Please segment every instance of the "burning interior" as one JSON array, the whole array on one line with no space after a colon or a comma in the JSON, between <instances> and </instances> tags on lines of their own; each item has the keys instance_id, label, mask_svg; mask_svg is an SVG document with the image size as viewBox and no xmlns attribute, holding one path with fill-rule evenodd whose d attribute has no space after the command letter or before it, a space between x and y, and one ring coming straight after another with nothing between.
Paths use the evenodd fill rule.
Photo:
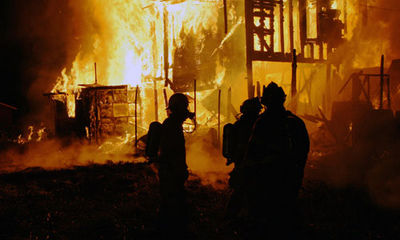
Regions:
<instances>
[{"instance_id":1,"label":"burning interior","mask_svg":"<svg viewBox=\"0 0 400 240\"><path fill-rule=\"evenodd\" d=\"M236 2L216 1L173 1L157 2L149 1L112 3L108 8L90 0L86 4L94 11L88 15L93 24L97 24L98 28L91 34L86 47L82 46L73 63L68 67L64 68L49 96L55 101L64 103L65 107L57 110L57 119L57 131L63 128L59 125L70 123L69 118L74 118L83 124L78 131L91 138L102 128L109 129L108 124L101 122L102 110L94 110L92 118L99 120L99 124L93 124L77 115L77 112L90 111L88 107L78 110L83 102L92 101L87 93L92 90L126 84L129 89L139 90L138 98L143 99L136 109L141 113L133 112L133 105L114 105L116 95L108 95L109 99L99 96L98 104L103 106L110 105L113 114L119 115L117 108L125 110L124 117L130 118L131 125L139 124L139 135L143 133L150 122L165 117L163 90L190 93L193 100L197 96L198 114L197 120L201 123L206 123L217 114L217 97L215 97L213 106L203 107L201 102L211 95L210 90L220 89L224 92L233 87L234 95L243 96L243 72L247 72L248 96L254 96L253 61L292 62L294 55L298 62L313 63L322 63L328 61L328 56L343 42L347 27L347 1L246 1L245 5ZM232 114L230 99L224 98L221 103L225 106L222 116L228 120ZM291 83L291 91L296 94L298 86L305 88L294 79ZM272 80L284 83L286 79L282 76ZM104 8L113 10L106 13L102 12ZM245 58L247 62L247 69L243 69ZM262 85L266 83L266 79L259 79ZM236 68L239 64L243 65L240 70ZM112 131L121 135L121 131ZM267 79L273 74L266 74ZM100 95L104 92L97 91Z\"/></svg>"}]
</instances>

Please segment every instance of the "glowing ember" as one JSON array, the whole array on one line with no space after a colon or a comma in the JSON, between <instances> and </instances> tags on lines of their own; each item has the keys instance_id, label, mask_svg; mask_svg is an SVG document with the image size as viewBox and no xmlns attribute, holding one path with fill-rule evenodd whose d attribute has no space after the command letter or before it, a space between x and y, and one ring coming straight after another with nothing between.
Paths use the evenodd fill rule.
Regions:
<instances>
[{"instance_id":1,"label":"glowing ember","mask_svg":"<svg viewBox=\"0 0 400 240\"><path fill-rule=\"evenodd\" d=\"M46 127L42 127L36 128L35 127L31 125L30 127L29 125L26 131L26 132L19 134L17 138L13 141L19 144L26 144L34 141L39 142L43 140L47 137L46 132Z\"/></svg>"}]
</instances>

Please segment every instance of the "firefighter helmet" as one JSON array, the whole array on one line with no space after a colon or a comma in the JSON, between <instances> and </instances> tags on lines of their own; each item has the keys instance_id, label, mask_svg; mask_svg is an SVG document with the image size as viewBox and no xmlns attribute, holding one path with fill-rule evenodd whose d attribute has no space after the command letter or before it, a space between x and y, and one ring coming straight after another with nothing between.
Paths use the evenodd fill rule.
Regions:
<instances>
[{"instance_id":1,"label":"firefighter helmet","mask_svg":"<svg viewBox=\"0 0 400 240\"><path fill-rule=\"evenodd\" d=\"M270 105L283 105L286 99L286 95L283 89L276 84L275 82L271 82L268 86L263 88L263 95L261 101L261 103L267 106Z\"/></svg>"},{"instance_id":2,"label":"firefighter helmet","mask_svg":"<svg viewBox=\"0 0 400 240\"><path fill-rule=\"evenodd\" d=\"M260 102L259 98L252 98L244 101L243 103L240 107L240 112L243 114L253 113L258 114L262 108L262 106Z\"/></svg>"},{"instance_id":3,"label":"firefighter helmet","mask_svg":"<svg viewBox=\"0 0 400 240\"><path fill-rule=\"evenodd\" d=\"M189 103L187 96L181 93L176 93L172 95L169 100L167 109L168 109L172 112L181 112L187 110Z\"/></svg>"}]
</instances>

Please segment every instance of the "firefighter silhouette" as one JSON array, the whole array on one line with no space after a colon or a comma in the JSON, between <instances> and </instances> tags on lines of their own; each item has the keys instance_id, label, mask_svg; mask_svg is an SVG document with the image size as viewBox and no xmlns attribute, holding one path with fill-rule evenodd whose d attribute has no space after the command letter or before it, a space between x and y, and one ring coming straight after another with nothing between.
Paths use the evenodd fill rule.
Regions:
<instances>
[{"instance_id":1,"label":"firefighter silhouette","mask_svg":"<svg viewBox=\"0 0 400 240\"><path fill-rule=\"evenodd\" d=\"M157 164L160 187L161 202L160 211L160 229L163 236L167 238L172 237L178 237L185 233L187 221L187 210L185 193L185 189L184 185L188 177L188 173L186 161L186 157L185 142L182 124L188 118L193 118L194 114L188 111L188 107L189 103L187 98L184 94L176 93L170 97L168 105L168 117L162 124L155 122L150 125L146 150L146 154L151 161Z\"/></svg>"},{"instance_id":2,"label":"firefighter silhouette","mask_svg":"<svg viewBox=\"0 0 400 240\"><path fill-rule=\"evenodd\" d=\"M229 184L232 190L231 196L226 208L226 219L230 221L236 219L245 204L245 193L244 189L241 169L241 165L246 152L249 140L252 130L254 124L257 119L262 108L262 106L258 98L252 98L244 101L240 108L241 116L234 124L228 124L224 126L223 156L227 158L227 165L234 164L234 168L230 174Z\"/></svg>"},{"instance_id":3,"label":"firefighter silhouette","mask_svg":"<svg viewBox=\"0 0 400 240\"><path fill-rule=\"evenodd\" d=\"M261 103L266 106L266 111L260 115L255 124L250 138L248 147L243 166L246 173L245 180L247 196L249 203L249 213L254 222L254 228L250 231L257 236L265 235L274 239L290 239L290 230L294 207L303 178L304 169L309 151L309 140L307 131L303 121L284 107L286 96L282 88L272 81L266 88L264 86Z\"/></svg>"}]
</instances>

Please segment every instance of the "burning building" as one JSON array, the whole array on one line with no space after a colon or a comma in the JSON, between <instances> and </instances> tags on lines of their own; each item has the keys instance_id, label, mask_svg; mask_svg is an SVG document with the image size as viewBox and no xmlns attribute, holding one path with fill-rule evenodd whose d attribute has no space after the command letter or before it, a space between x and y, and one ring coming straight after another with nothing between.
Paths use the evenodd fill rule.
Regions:
<instances>
[{"instance_id":1,"label":"burning building","mask_svg":"<svg viewBox=\"0 0 400 240\"><path fill-rule=\"evenodd\" d=\"M6 54L2 57L2 81L8 85L15 82L16 88L2 87L3 94L24 96L28 100L25 105L2 97L1 101L11 105L0 104L0 131L12 133L1 138L0 172L26 171L1 177L4 205L2 215L6 232L5 237L20 234L20 238L48 238L54 236L70 238L84 234L100 234L93 238L108 238L99 230L116 229L109 232L111 237L134 238L144 232L153 232L152 215L142 210L150 208L155 215L158 202L157 179L149 164L136 164L146 160L140 156L143 140L151 122L165 120L167 99L175 92L184 92L190 101L190 110L196 113L196 123L184 123L188 167L191 171L188 189L198 212L197 231L211 232L210 236L221 234L219 221L227 196L227 178L232 166L226 166L220 149L223 124L235 121L241 103L249 97L261 96L263 87L273 81L282 86L288 96L285 107L303 119L310 134L311 148L305 174L305 190L300 202L305 208L304 232L313 236L345 238L347 232L353 238L371 237L392 239L399 227L392 225L399 216L385 211L378 217L382 206L400 208L399 178L400 82L400 37L398 0L101 0L50 1L7 0L1 3L8 15L0 20L0 29L6 32L0 43ZM85 210L83 219L77 224L76 208ZM41 170L71 168L66 171L47 172ZM15 73L5 74L9 69L16 69ZM224 191L214 191L209 184ZM372 203L367 205L369 195Z\"/></svg>"},{"instance_id":2,"label":"burning building","mask_svg":"<svg viewBox=\"0 0 400 240\"><path fill-rule=\"evenodd\" d=\"M280 83L289 95L288 108L305 116L324 114L329 117L336 114L338 104L331 104L336 100L344 101L351 98L350 90L341 89L346 80L361 69L371 67L371 61L366 61L362 56L363 49L359 47L372 38L364 39L370 16L368 3L348 0L302 0L190 1L115 1L101 4L95 0L86 0L82 4L70 3L70 7L86 21L79 24L80 34L80 45L73 61L64 68L47 96L52 100L55 118L55 131L59 136L74 135L99 143L110 137L129 134L137 139L146 133L149 123L165 118L166 98L174 92L185 92L192 101L192 107L196 112L198 125L208 128L217 128L220 134L220 124L231 120L237 113L234 106L238 106L243 99L254 96L260 96L261 86L273 81ZM372 109L381 109L384 103L390 106L390 92L394 98L398 84L394 82L386 94L375 94L379 87L371 84L367 98ZM383 64L380 73L364 73L372 78L382 76L382 81L390 83ZM382 49L368 55L376 62L372 66L379 66L379 57L386 51ZM378 40L371 48L382 44ZM353 89L360 88L353 84Z\"/></svg>"},{"instance_id":3,"label":"burning building","mask_svg":"<svg viewBox=\"0 0 400 240\"><path fill-rule=\"evenodd\" d=\"M219 6L219 2L200 1L196 2L192 1L164 2L142 1L138 2L124 1L110 3L110 12L103 12L107 7L103 6L95 1L87 1L85 6L97 9L88 15L89 21L98 24L99 28L94 31L90 37L89 50L83 47L76 57L70 69L66 68L62 72L49 96L54 100L56 107L56 132L63 132L62 125L70 125L72 117L83 126L78 126L79 135L85 135L91 138L109 135L105 132L122 134L117 126L121 120L124 126L130 126L132 122L134 127L142 136L150 122L164 116L164 97L174 91L186 92L191 91L195 88L199 90L211 90L217 85L216 81L222 81L223 74L215 72L223 67L214 66L220 56L212 52L218 48L218 18L212 19L212 15L218 16L217 9L210 11L213 7ZM97 70L93 67L93 63L97 64ZM121 132L132 130L128 128Z\"/></svg>"}]
</instances>

